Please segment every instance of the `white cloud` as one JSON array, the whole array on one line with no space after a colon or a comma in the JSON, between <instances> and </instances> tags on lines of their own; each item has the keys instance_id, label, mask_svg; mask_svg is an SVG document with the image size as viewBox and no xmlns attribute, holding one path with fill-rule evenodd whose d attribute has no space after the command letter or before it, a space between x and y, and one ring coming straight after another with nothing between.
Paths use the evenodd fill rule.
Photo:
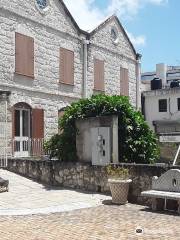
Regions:
<instances>
[{"instance_id":1,"label":"white cloud","mask_svg":"<svg viewBox=\"0 0 180 240\"><path fill-rule=\"evenodd\" d=\"M145 46L146 44L146 37L144 35L134 36L133 34L126 31L130 39L134 46L138 47L141 46Z\"/></svg>"},{"instance_id":2,"label":"white cloud","mask_svg":"<svg viewBox=\"0 0 180 240\"><path fill-rule=\"evenodd\" d=\"M101 13L100 9L96 8L97 7L92 7L94 0L75 0L77 1L71 0L64 0L65 3L75 19L81 28L85 30L90 30L97 26L99 22L103 20L105 18L105 14L103 10Z\"/></svg>"},{"instance_id":3,"label":"white cloud","mask_svg":"<svg viewBox=\"0 0 180 240\"><path fill-rule=\"evenodd\" d=\"M85 30L90 30L94 28L109 15L116 13L119 17L124 18L132 18L138 14L139 10L148 4L152 4L157 5L165 4L169 1L167 0L109 0L109 4L107 8L105 9L100 9L96 7L95 6L95 2L96 0L64 0L65 3L75 19L80 27ZM146 37L142 35L138 36L134 36L132 33L128 33L129 36L132 42L135 46L144 46L146 41Z\"/></svg>"},{"instance_id":4,"label":"white cloud","mask_svg":"<svg viewBox=\"0 0 180 240\"><path fill-rule=\"evenodd\" d=\"M168 0L110 0L110 3L108 7L108 13L113 14L111 13L116 13L118 16L127 18L131 18L138 14L139 10L145 6L145 5L150 4L160 5L168 3Z\"/></svg>"}]
</instances>

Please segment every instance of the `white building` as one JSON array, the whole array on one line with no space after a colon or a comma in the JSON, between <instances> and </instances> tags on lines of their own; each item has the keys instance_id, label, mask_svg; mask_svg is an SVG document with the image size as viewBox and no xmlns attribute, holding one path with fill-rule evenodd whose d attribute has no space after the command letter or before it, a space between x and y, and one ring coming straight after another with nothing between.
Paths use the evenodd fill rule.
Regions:
<instances>
[{"instance_id":1,"label":"white building","mask_svg":"<svg viewBox=\"0 0 180 240\"><path fill-rule=\"evenodd\" d=\"M124 29L116 16L110 17L90 33L81 30L70 13L62 0L33 0L29 1L19 0L4 1L0 0L0 80L1 106L0 123L1 127L0 138L0 142L3 143L3 139L8 139L8 147L14 156L27 156L34 151L29 144L30 139L41 139L48 138L58 132L58 113L60 116L62 108L83 97L88 97L95 93L99 93L128 95L132 104L138 106L139 87L138 76L138 69L139 65L138 56ZM8 128L3 127L8 121ZM5 145L3 151L8 148ZM6 103L8 108L6 112L6 110Z\"/></svg>"},{"instance_id":2,"label":"white building","mask_svg":"<svg viewBox=\"0 0 180 240\"><path fill-rule=\"evenodd\" d=\"M162 63L156 65L156 71L150 72L143 72L141 75L141 92L151 90L151 82L154 78L158 78L162 79L163 83L163 88L169 87L171 82L174 81L180 81L180 66L167 66L166 64Z\"/></svg>"},{"instance_id":3,"label":"white building","mask_svg":"<svg viewBox=\"0 0 180 240\"><path fill-rule=\"evenodd\" d=\"M180 134L180 87L175 87L171 88L170 85L171 82L180 80L180 66L167 66L164 64L158 64L156 68L156 72L147 73L143 73L141 78L142 104L142 109L146 119L151 128L151 129L155 130L158 134L173 134L177 135ZM151 86L150 82L155 78L162 79L162 89L151 90Z\"/></svg>"}]
</instances>

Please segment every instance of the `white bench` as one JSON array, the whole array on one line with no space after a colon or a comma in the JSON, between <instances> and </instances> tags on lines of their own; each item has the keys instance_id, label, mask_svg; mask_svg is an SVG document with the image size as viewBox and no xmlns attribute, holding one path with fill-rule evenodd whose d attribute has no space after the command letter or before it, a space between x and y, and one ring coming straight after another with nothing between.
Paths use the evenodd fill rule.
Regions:
<instances>
[{"instance_id":1,"label":"white bench","mask_svg":"<svg viewBox=\"0 0 180 240\"><path fill-rule=\"evenodd\" d=\"M162 209L162 205L159 209L158 202L158 201L163 199L164 200L163 207L164 210L167 210L167 200L173 200L177 201L178 205L178 212L180 215L180 170L178 169L172 169L170 170L169 170L158 178L159 177L153 177L152 182L152 190L142 192L141 195L141 196L146 197L150 197L152 200L152 209L155 210Z\"/></svg>"}]
</instances>

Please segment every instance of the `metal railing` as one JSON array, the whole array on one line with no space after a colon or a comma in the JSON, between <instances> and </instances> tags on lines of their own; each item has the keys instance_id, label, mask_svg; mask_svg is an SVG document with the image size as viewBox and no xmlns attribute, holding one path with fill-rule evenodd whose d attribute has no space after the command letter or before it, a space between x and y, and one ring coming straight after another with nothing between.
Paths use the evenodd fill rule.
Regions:
<instances>
[{"instance_id":1,"label":"metal railing","mask_svg":"<svg viewBox=\"0 0 180 240\"><path fill-rule=\"evenodd\" d=\"M44 139L40 139L28 138L19 138L17 137L13 139L12 144L12 153L13 157L40 157L45 155L49 155L49 152L46 152L44 148Z\"/></svg>"}]
</instances>

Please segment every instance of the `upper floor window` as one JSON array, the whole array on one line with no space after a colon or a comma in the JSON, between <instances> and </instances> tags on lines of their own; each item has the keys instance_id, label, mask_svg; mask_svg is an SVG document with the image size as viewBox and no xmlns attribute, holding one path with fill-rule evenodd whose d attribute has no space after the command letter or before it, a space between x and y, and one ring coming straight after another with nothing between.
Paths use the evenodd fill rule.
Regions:
<instances>
[{"instance_id":1,"label":"upper floor window","mask_svg":"<svg viewBox=\"0 0 180 240\"><path fill-rule=\"evenodd\" d=\"M160 99L159 102L159 112L167 112L167 99Z\"/></svg>"},{"instance_id":2,"label":"upper floor window","mask_svg":"<svg viewBox=\"0 0 180 240\"><path fill-rule=\"evenodd\" d=\"M15 72L18 74L33 78L34 76L34 39L32 38L19 33L15 33Z\"/></svg>"},{"instance_id":3,"label":"upper floor window","mask_svg":"<svg viewBox=\"0 0 180 240\"><path fill-rule=\"evenodd\" d=\"M180 111L180 98L177 98L177 101L178 111Z\"/></svg>"},{"instance_id":4,"label":"upper floor window","mask_svg":"<svg viewBox=\"0 0 180 240\"><path fill-rule=\"evenodd\" d=\"M116 27L112 27L111 30L111 36L113 43L117 44L119 41L118 31Z\"/></svg>"},{"instance_id":5,"label":"upper floor window","mask_svg":"<svg viewBox=\"0 0 180 240\"><path fill-rule=\"evenodd\" d=\"M129 73L128 69L121 67L120 70L120 94L124 96L129 96Z\"/></svg>"},{"instance_id":6,"label":"upper floor window","mask_svg":"<svg viewBox=\"0 0 180 240\"><path fill-rule=\"evenodd\" d=\"M104 91L105 88L104 83L104 61L96 59L94 59L94 90L100 91Z\"/></svg>"},{"instance_id":7,"label":"upper floor window","mask_svg":"<svg viewBox=\"0 0 180 240\"><path fill-rule=\"evenodd\" d=\"M74 85L74 52L63 48L60 48L60 83L71 85Z\"/></svg>"}]
</instances>

